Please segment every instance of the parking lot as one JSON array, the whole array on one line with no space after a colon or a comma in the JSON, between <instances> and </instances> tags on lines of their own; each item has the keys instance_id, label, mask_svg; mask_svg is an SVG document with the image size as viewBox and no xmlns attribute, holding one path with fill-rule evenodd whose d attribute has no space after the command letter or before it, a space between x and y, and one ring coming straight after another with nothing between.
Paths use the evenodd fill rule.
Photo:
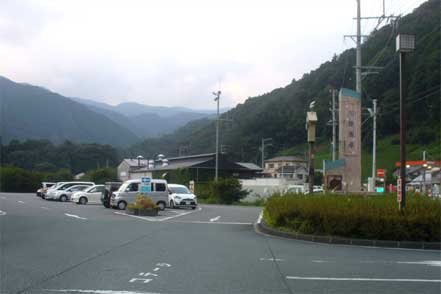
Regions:
<instances>
[{"instance_id":1,"label":"parking lot","mask_svg":"<svg viewBox=\"0 0 441 294\"><path fill-rule=\"evenodd\" d=\"M439 293L441 282L441 262L440 253L435 251L398 250L312 243L266 236L255 232L253 226L260 214L261 208L214 205L202 205L195 210L177 209L166 209L157 217L140 217L128 215L123 211L107 209L100 205L81 205L43 200L32 194L0 193L1 269L1 289L2 293L179 293L395 293Z\"/></svg>"}]
</instances>

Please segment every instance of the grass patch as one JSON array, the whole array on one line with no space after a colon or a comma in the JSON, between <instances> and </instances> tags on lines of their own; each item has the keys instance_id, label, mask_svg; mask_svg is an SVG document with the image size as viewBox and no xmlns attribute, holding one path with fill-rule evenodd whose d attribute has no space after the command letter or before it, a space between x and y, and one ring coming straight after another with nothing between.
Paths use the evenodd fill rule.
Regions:
<instances>
[{"instance_id":1,"label":"grass patch","mask_svg":"<svg viewBox=\"0 0 441 294\"><path fill-rule=\"evenodd\" d=\"M293 194L289 194L284 196L274 195L267 200L264 211L264 218L267 224L272 227L306 234L327 235L354 238L385 240L439 242L441 233L441 199L433 199L410 194L407 199L407 208L401 213L398 209L395 195L374 196L342 195L328 194L309 196Z\"/></svg>"}]
</instances>

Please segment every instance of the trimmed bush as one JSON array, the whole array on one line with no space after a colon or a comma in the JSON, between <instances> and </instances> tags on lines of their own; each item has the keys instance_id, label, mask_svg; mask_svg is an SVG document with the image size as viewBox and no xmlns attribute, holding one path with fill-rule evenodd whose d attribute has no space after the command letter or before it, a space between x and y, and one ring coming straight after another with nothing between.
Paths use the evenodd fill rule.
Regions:
<instances>
[{"instance_id":1,"label":"trimmed bush","mask_svg":"<svg viewBox=\"0 0 441 294\"><path fill-rule=\"evenodd\" d=\"M342 237L385 240L439 242L441 233L441 200L408 194L406 209L400 213L396 200L396 195L370 196L324 194L311 196L292 194L287 194L283 196L275 195L267 200L264 212L264 218L267 224L274 227L306 234L329 235Z\"/></svg>"},{"instance_id":2,"label":"trimmed bush","mask_svg":"<svg viewBox=\"0 0 441 294\"><path fill-rule=\"evenodd\" d=\"M214 198L218 203L225 204L231 204L239 201L249 193L246 191L242 190L242 186L238 179L234 178L221 178L217 181L213 181L209 183L210 197L208 198Z\"/></svg>"}]
</instances>

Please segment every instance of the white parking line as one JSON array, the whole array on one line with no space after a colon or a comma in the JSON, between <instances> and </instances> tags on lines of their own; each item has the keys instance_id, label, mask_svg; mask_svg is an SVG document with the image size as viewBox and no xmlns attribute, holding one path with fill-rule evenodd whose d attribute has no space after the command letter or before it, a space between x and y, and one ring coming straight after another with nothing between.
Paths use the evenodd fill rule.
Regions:
<instances>
[{"instance_id":1,"label":"white parking line","mask_svg":"<svg viewBox=\"0 0 441 294\"><path fill-rule=\"evenodd\" d=\"M260 258L260 261L285 261L283 259L273 258Z\"/></svg>"},{"instance_id":2,"label":"white parking line","mask_svg":"<svg viewBox=\"0 0 441 294\"><path fill-rule=\"evenodd\" d=\"M399 264L410 264L421 265L425 265L441 267L441 261L421 261L417 262L396 262Z\"/></svg>"},{"instance_id":3,"label":"white parking line","mask_svg":"<svg viewBox=\"0 0 441 294\"><path fill-rule=\"evenodd\" d=\"M186 223L203 224L211 224L236 225L253 225L253 223L249 222L219 222L201 221L173 221L169 223Z\"/></svg>"},{"instance_id":4,"label":"white parking line","mask_svg":"<svg viewBox=\"0 0 441 294\"><path fill-rule=\"evenodd\" d=\"M222 216L218 216L214 218L212 218L211 217L210 222L214 222L219 220L221 217Z\"/></svg>"},{"instance_id":5,"label":"white parking line","mask_svg":"<svg viewBox=\"0 0 441 294\"><path fill-rule=\"evenodd\" d=\"M441 283L441 280L429 279L392 279L370 278L343 278L321 277L307 277L291 276L287 276L286 279L297 280L316 280L337 281L367 281L394 282L418 282L437 283Z\"/></svg>"},{"instance_id":6,"label":"white parking line","mask_svg":"<svg viewBox=\"0 0 441 294\"><path fill-rule=\"evenodd\" d=\"M201 208L197 209L199 210L194 210L178 214L173 216L161 218L160 216L158 217L137 216L121 212L114 212L115 214L127 216L135 218L153 222L159 222L168 220L186 215L193 213L197 211L201 211Z\"/></svg>"},{"instance_id":7,"label":"white parking line","mask_svg":"<svg viewBox=\"0 0 441 294\"><path fill-rule=\"evenodd\" d=\"M42 289L45 291L55 292L74 293L84 293L103 294L159 294L161 293L147 292L125 291L126 290L91 290L73 289Z\"/></svg>"},{"instance_id":8,"label":"white parking line","mask_svg":"<svg viewBox=\"0 0 441 294\"><path fill-rule=\"evenodd\" d=\"M68 216L69 217L80 219L85 220L87 220L87 218L81 217L77 215L74 215L66 213L64 215Z\"/></svg>"},{"instance_id":9,"label":"white parking line","mask_svg":"<svg viewBox=\"0 0 441 294\"><path fill-rule=\"evenodd\" d=\"M19 203L24 204L24 202L22 201L16 201Z\"/></svg>"},{"instance_id":10,"label":"white parking line","mask_svg":"<svg viewBox=\"0 0 441 294\"><path fill-rule=\"evenodd\" d=\"M6 212L0 210L0 216L6 215Z\"/></svg>"}]
</instances>

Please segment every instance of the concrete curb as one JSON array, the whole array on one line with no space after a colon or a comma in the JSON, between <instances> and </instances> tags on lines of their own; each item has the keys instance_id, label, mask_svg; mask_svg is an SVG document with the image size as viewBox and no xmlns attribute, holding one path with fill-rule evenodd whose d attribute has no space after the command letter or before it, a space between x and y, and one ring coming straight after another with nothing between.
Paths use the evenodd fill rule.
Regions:
<instances>
[{"instance_id":1,"label":"concrete curb","mask_svg":"<svg viewBox=\"0 0 441 294\"><path fill-rule=\"evenodd\" d=\"M341 237L301 234L293 232L286 232L271 228L265 224L264 220L260 218L260 221L256 222L255 227L257 231L270 235L292 239L322 243L348 245L363 246L378 247L391 248L412 249L433 250L441 250L441 243L437 242L424 242L402 241L376 240L343 238Z\"/></svg>"}]
</instances>

